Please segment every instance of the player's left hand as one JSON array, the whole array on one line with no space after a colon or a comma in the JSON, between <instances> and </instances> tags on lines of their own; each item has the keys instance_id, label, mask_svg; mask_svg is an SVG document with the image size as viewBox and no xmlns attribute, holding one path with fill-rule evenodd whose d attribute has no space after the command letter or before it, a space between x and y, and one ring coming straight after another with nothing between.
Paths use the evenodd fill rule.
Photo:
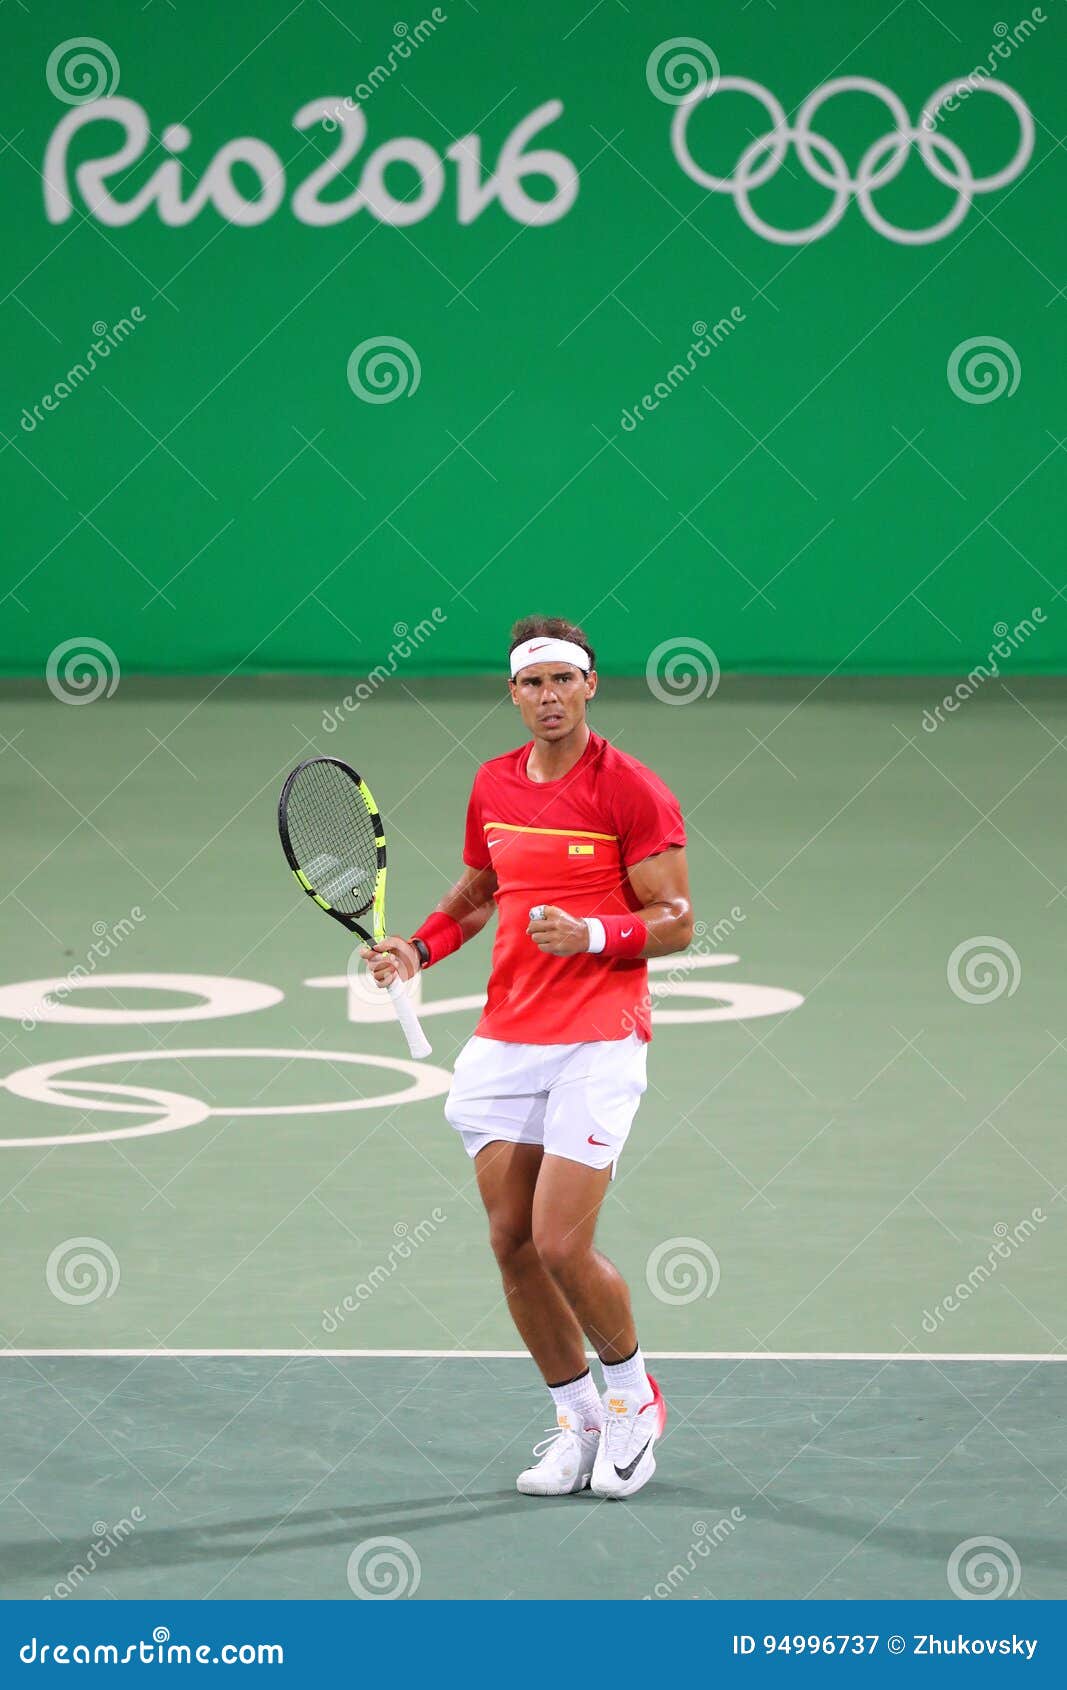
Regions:
<instances>
[{"instance_id":1,"label":"player's left hand","mask_svg":"<svg viewBox=\"0 0 1067 1690\"><path fill-rule=\"evenodd\" d=\"M539 913L535 916L532 911L527 932L542 953L558 956L574 955L588 950L589 936L588 927L583 919L572 917L556 906L535 906Z\"/></svg>"}]
</instances>

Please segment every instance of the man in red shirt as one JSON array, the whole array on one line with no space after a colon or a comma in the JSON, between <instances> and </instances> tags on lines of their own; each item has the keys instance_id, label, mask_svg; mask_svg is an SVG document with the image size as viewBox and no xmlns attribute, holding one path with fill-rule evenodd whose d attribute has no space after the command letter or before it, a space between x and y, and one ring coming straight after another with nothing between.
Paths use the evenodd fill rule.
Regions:
<instances>
[{"instance_id":1,"label":"man in red shirt","mask_svg":"<svg viewBox=\"0 0 1067 1690\"><path fill-rule=\"evenodd\" d=\"M555 1401L558 1428L516 1482L524 1494L557 1495L591 1489L604 1497L627 1497L644 1485L655 1470L654 1446L667 1418L662 1396L644 1369L625 1280L593 1244L597 1215L646 1084L645 1066L651 1023L646 958L685 950L693 932L682 816L676 798L653 772L590 730L586 708L598 689L594 651L580 628L561 619L536 616L515 623L510 642L510 690L532 741L480 766L469 801L461 877L409 941L392 935L364 954L379 985L441 961L499 914L486 1007L457 1062L445 1112L473 1159L511 1314ZM586 1363L583 1332L601 1359L606 1387L601 1400Z\"/></svg>"}]
</instances>

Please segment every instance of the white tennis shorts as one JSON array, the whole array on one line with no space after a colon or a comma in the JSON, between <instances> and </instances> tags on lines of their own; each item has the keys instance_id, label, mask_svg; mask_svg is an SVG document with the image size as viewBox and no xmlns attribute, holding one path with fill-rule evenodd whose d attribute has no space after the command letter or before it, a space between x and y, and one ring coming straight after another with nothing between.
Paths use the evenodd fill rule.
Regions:
<instances>
[{"instance_id":1,"label":"white tennis shorts","mask_svg":"<svg viewBox=\"0 0 1067 1690\"><path fill-rule=\"evenodd\" d=\"M626 1039L568 1044L523 1044L471 1036L458 1057L445 1107L446 1118L462 1135L468 1153L473 1159L489 1142L500 1141L541 1145L545 1151L596 1168L614 1167L624 1145L646 1085L647 1042L632 1032Z\"/></svg>"}]
</instances>

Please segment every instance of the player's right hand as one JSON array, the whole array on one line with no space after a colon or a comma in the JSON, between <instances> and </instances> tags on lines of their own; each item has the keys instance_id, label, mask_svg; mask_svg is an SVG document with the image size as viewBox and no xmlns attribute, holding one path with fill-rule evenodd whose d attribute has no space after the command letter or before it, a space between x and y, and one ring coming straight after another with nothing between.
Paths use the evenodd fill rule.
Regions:
<instances>
[{"instance_id":1,"label":"player's right hand","mask_svg":"<svg viewBox=\"0 0 1067 1690\"><path fill-rule=\"evenodd\" d=\"M368 964L368 969L378 986L385 990L397 976L406 982L419 971L419 959L413 945L407 940L398 936L388 936L373 947L361 947L360 955Z\"/></svg>"}]
</instances>

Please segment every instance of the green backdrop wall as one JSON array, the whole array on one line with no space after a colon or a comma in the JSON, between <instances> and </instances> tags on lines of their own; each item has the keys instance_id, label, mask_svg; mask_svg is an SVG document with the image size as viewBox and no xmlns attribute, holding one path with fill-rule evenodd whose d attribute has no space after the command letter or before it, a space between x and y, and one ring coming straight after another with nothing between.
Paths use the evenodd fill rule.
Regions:
<instances>
[{"instance_id":1,"label":"green backdrop wall","mask_svg":"<svg viewBox=\"0 0 1067 1690\"><path fill-rule=\"evenodd\" d=\"M1010 642L1014 669L1059 670L1067 661L1062 530L1065 281L1064 0L1017 12L1000 1L831 0L733 6L448 0L447 6L182 0L178 4L58 3L3 8L5 409L0 669L37 673L62 641L88 635L111 646L125 670L365 670L396 657L422 672L495 669L513 616L541 608L585 619L609 669L637 673L665 639L703 640L725 669L965 672L1037 607L1043 617ZM754 144L827 82L844 76L882 85L837 90L786 140ZM969 75L970 84L935 114L925 148L893 140L940 87ZM686 109L686 52L727 80Z\"/></svg>"}]
</instances>

